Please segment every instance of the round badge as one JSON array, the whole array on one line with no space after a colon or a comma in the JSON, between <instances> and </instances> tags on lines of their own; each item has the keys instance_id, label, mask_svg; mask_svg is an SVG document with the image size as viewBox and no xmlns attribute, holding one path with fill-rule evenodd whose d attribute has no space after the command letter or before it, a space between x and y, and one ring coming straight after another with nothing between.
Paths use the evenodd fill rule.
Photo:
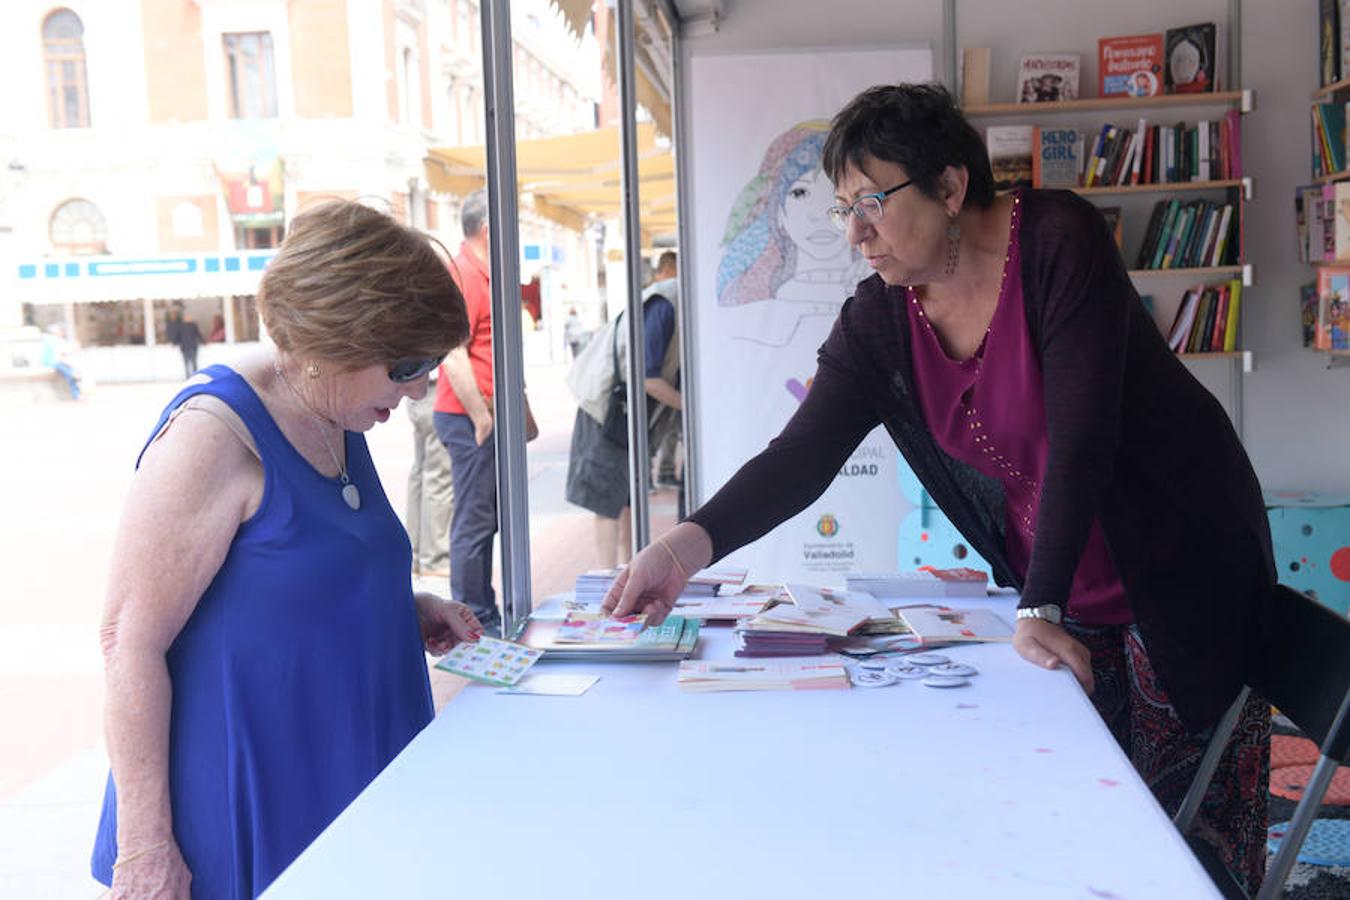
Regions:
<instances>
[{"instance_id":1,"label":"round badge","mask_svg":"<svg viewBox=\"0 0 1350 900\"><path fill-rule=\"evenodd\" d=\"M966 664L955 662L951 662L931 667L930 671L932 674L965 677L973 676L978 674L978 670L973 667Z\"/></svg>"},{"instance_id":2,"label":"round badge","mask_svg":"<svg viewBox=\"0 0 1350 900\"><path fill-rule=\"evenodd\" d=\"M910 665L909 663L901 661L902 662L893 662L885 668L887 674L899 679L909 679L924 678L929 674L929 670L921 666Z\"/></svg>"},{"instance_id":3,"label":"round badge","mask_svg":"<svg viewBox=\"0 0 1350 900\"><path fill-rule=\"evenodd\" d=\"M857 667L864 670L881 671L887 668L888 660L874 657L861 660L856 663Z\"/></svg>"},{"instance_id":4,"label":"round badge","mask_svg":"<svg viewBox=\"0 0 1350 900\"><path fill-rule=\"evenodd\" d=\"M850 680L853 685L860 687L882 687L896 684L899 680L885 672L863 669L850 674Z\"/></svg>"},{"instance_id":5,"label":"round badge","mask_svg":"<svg viewBox=\"0 0 1350 900\"><path fill-rule=\"evenodd\" d=\"M936 675L930 674L923 678L921 683L927 686L937 688L952 688L964 686L970 683L963 677L952 675Z\"/></svg>"},{"instance_id":6,"label":"round badge","mask_svg":"<svg viewBox=\"0 0 1350 900\"><path fill-rule=\"evenodd\" d=\"M936 666L949 663L950 661L948 657L934 653L921 653L917 654L912 654L907 657L908 661L912 664L926 667L931 666Z\"/></svg>"}]
</instances>

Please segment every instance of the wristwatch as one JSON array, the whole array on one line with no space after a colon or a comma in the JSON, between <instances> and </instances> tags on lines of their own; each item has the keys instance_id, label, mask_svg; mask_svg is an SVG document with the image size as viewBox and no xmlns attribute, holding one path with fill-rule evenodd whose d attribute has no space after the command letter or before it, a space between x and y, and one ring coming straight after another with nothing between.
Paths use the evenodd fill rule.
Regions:
<instances>
[{"instance_id":1,"label":"wristwatch","mask_svg":"<svg viewBox=\"0 0 1350 900\"><path fill-rule=\"evenodd\" d=\"M1060 606L1053 604L1047 604L1039 606L1016 609L1016 619L1041 619L1057 625L1062 622L1063 612Z\"/></svg>"}]
</instances>

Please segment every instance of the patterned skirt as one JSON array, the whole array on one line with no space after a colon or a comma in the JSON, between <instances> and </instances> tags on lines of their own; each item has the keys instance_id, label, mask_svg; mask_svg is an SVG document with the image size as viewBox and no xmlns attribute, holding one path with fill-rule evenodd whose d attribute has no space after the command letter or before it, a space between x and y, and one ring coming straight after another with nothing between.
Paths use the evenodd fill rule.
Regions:
<instances>
[{"instance_id":1,"label":"patterned skirt","mask_svg":"<svg viewBox=\"0 0 1350 900\"><path fill-rule=\"evenodd\" d=\"M1093 704L1169 817L1176 814L1192 781L1213 730L1198 734L1187 731L1157 680L1136 626L1088 626L1066 621L1066 629L1090 650L1095 684ZM1216 847L1230 870L1251 896L1258 890L1265 872L1271 723L1269 702L1252 695L1244 708L1193 825L1192 833Z\"/></svg>"}]
</instances>

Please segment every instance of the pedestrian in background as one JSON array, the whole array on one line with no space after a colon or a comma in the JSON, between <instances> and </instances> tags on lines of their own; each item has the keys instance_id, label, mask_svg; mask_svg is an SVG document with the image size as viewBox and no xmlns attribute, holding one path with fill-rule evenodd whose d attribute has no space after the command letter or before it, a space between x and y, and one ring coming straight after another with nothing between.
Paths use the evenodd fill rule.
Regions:
<instances>
[{"instance_id":1,"label":"pedestrian in background","mask_svg":"<svg viewBox=\"0 0 1350 900\"><path fill-rule=\"evenodd\" d=\"M436 432L434 424L434 409L439 370L432 370L428 393L419 399L409 398L405 403L413 428L414 455L408 481L406 525L412 547L413 570L415 575L426 578L450 578L449 555L450 527L454 501L454 487L449 453Z\"/></svg>"}]
</instances>

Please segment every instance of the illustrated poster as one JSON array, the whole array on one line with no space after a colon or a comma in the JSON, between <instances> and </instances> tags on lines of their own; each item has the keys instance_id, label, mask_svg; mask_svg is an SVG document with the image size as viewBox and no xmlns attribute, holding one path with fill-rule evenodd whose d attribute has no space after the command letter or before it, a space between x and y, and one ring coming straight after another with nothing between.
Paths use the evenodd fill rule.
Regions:
<instances>
[{"instance_id":1,"label":"illustrated poster","mask_svg":"<svg viewBox=\"0 0 1350 900\"><path fill-rule=\"evenodd\" d=\"M827 219L834 188L819 166L829 119L861 90L876 84L932 80L932 52L925 46L876 50L820 51L695 56L690 64L693 195L693 275L695 282L700 497L707 499L782 429L805 395L816 367L816 355L844 302L871 270ZM861 444L820 499L762 539L730 556L727 562L750 567L752 578L840 585L848 571L896 569L902 519L923 500L902 493L902 463L885 429L877 428Z\"/></svg>"}]
</instances>

